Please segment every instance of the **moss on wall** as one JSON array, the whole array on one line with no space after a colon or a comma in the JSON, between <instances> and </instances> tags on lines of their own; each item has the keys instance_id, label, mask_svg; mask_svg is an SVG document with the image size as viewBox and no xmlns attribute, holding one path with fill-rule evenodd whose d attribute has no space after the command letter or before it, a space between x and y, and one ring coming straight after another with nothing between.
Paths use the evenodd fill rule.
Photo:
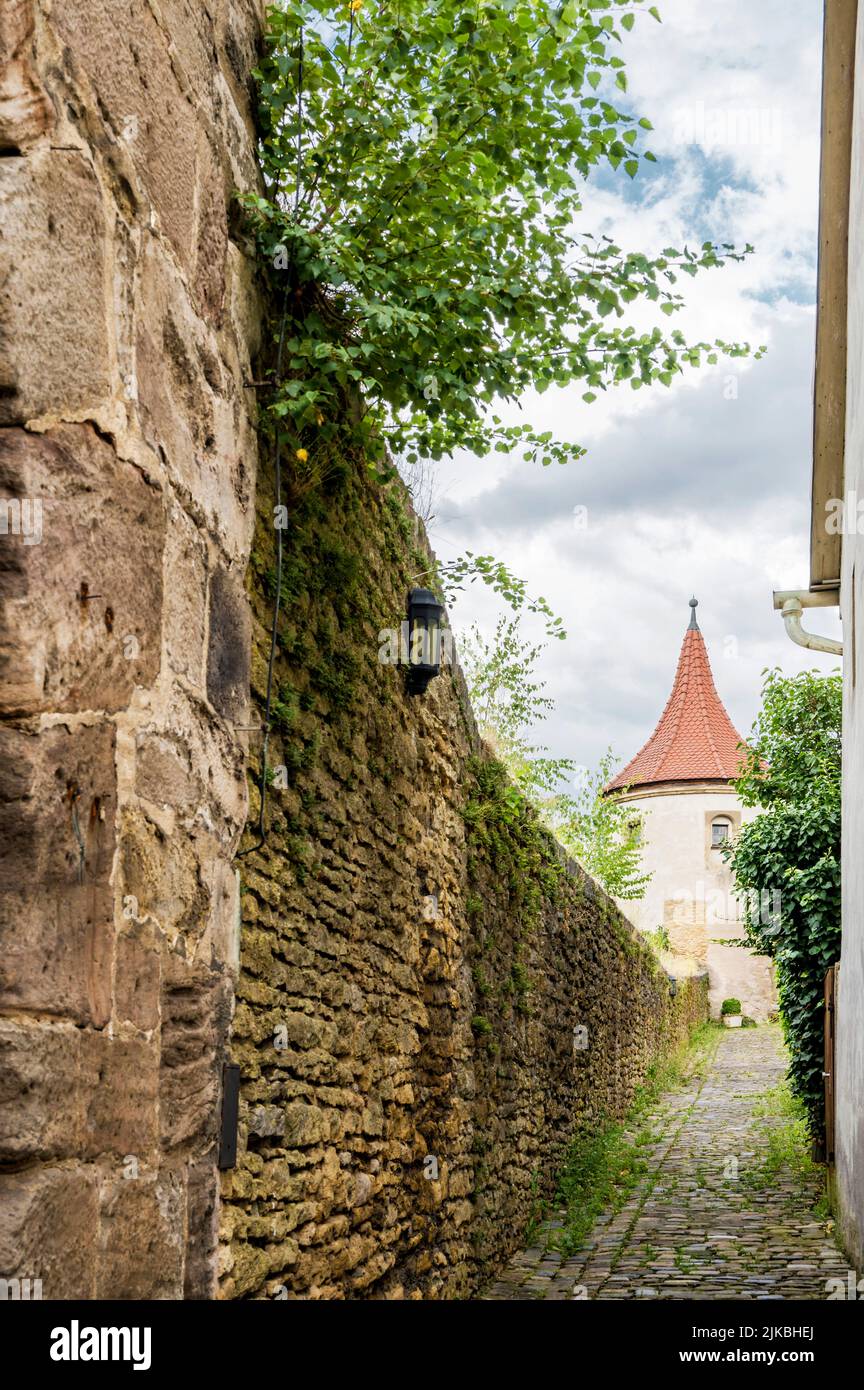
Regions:
<instances>
[{"instance_id":1,"label":"moss on wall","mask_svg":"<svg viewBox=\"0 0 864 1390\"><path fill-rule=\"evenodd\" d=\"M409 586L428 582L433 558L401 484L378 485L357 462L329 468L318 490L296 489L287 529L270 761L284 768L269 796L267 844L243 863L243 953L231 1052L243 1071L238 1168L222 1176L223 1297L455 1298L475 1292L521 1240L539 1192L547 1191L574 1128L623 1113L651 1061L705 1016L705 990L699 982L671 994L668 981L609 900L563 855L478 741L459 668L446 668L421 699L406 696L403 671L378 662L381 630L399 628ZM275 568L273 498L264 481L258 496L258 522L249 580L255 622L252 693L263 708ZM249 826L258 820L255 787Z\"/></svg>"}]
</instances>

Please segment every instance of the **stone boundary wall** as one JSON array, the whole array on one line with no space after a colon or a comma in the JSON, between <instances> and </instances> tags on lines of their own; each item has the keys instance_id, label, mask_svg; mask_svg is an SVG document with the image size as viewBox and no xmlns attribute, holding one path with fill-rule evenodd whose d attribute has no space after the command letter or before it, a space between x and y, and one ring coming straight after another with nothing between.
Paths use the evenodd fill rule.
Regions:
<instances>
[{"instance_id":1,"label":"stone boundary wall","mask_svg":"<svg viewBox=\"0 0 864 1390\"><path fill-rule=\"evenodd\" d=\"M264 850L234 862L243 827L257 818L254 770L275 575L268 460L259 492L252 378L262 319L253 267L231 212L231 191L256 184L249 83L264 9L259 0L7 0L0 17L0 717L0 1278L42 1281L43 1298L453 1298L476 1292L521 1238L574 1131L623 1112L649 1065L706 1013L701 983L676 993L616 910L541 834L479 744L458 669L446 672L423 699L408 699L400 670L379 663L380 629L400 626L408 586L434 577L426 541L400 486L373 485L362 460L328 460L314 486L291 477L272 752L278 765ZM227 1057L243 1072L238 1166L217 1176L220 1076Z\"/></svg>"},{"instance_id":2,"label":"stone boundary wall","mask_svg":"<svg viewBox=\"0 0 864 1390\"><path fill-rule=\"evenodd\" d=\"M289 477L281 635L277 655L267 844L243 860L241 969L230 1051L242 1074L238 1165L222 1175L222 1298L460 1298L476 1293L522 1241L574 1133L624 1113L653 1062L707 1017L707 977L681 982L676 991L626 919L518 805L502 770L479 743L459 667L447 668L421 699L406 695L403 671L378 659L404 615L407 588L429 578L435 563L401 484L377 485L359 461L330 467L311 493ZM254 615L253 692L262 710L276 577L269 461L263 461L250 585Z\"/></svg>"},{"instance_id":3,"label":"stone boundary wall","mask_svg":"<svg viewBox=\"0 0 864 1390\"><path fill-rule=\"evenodd\" d=\"M43 1298L210 1298L214 1290L219 1077L233 995L239 900L232 855L246 817L245 756L249 626L243 583L251 538L256 458L249 366L260 328L251 262L232 235L231 192L256 184L249 90L264 5L253 0L4 0L0 20L0 499L0 702L0 1276L41 1279Z\"/></svg>"}]
</instances>

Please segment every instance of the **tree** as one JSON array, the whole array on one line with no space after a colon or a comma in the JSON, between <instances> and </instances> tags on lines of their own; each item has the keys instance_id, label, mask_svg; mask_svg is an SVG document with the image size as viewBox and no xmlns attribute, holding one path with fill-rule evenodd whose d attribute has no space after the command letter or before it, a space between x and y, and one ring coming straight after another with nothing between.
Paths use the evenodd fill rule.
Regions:
<instances>
[{"instance_id":1,"label":"tree","mask_svg":"<svg viewBox=\"0 0 864 1390\"><path fill-rule=\"evenodd\" d=\"M478 728L523 794L535 804L542 820L560 842L611 895L624 899L643 897L650 876L640 873L639 816L603 792L613 773L614 759L610 748L593 774L579 767L572 759L550 757L548 747L531 742L530 730L554 708L554 702L544 694L545 682L537 681L533 670L544 646L532 646L521 639L517 620L501 618L491 642L485 641L476 626L460 642L460 652ZM564 789L579 773L576 795Z\"/></svg>"},{"instance_id":2,"label":"tree","mask_svg":"<svg viewBox=\"0 0 864 1390\"><path fill-rule=\"evenodd\" d=\"M781 1019L790 1054L790 1084L805 1104L811 1133L818 1140L823 1134L823 1049L824 979L827 968L838 960L840 947L840 884L842 679L839 673L826 676L812 670L789 678L777 669L765 673L761 709L749 740L737 791L744 806L761 808L762 814L746 824L726 854L743 899L748 943L776 961Z\"/></svg>"},{"instance_id":3,"label":"tree","mask_svg":"<svg viewBox=\"0 0 864 1390\"><path fill-rule=\"evenodd\" d=\"M620 796L607 796L604 791L616 771L617 761L610 746L596 768L583 777L576 795L560 796L552 809L551 824L562 844L611 895L622 900L635 900L643 897L651 878L650 874L642 871L642 836L644 821L643 814L620 800Z\"/></svg>"},{"instance_id":4,"label":"tree","mask_svg":"<svg viewBox=\"0 0 864 1390\"><path fill-rule=\"evenodd\" d=\"M644 6L641 0L571 0L559 5L538 0L292 0L270 9L264 56L257 71L264 191L242 197L281 307L272 327L278 360L271 414L304 467L315 467L314 455L353 441L388 476L387 451L411 463L465 449L480 455L523 447L528 458L564 462L585 452L527 424L506 425L492 412L496 400L517 400L528 389L584 383L586 401L616 382L669 384L685 365L717 360L715 349L744 356L749 345L688 343L681 332L622 324L628 306L641 298L671 316L681 305L678 280L748 254L705 242L699 250L667 248L658 256L627 250L581 229L582 194L589 173L605 164L631 178L654 156L642 144L651 122L623 108L628 83L619 47Z\"/></svg>"}]
</instances>

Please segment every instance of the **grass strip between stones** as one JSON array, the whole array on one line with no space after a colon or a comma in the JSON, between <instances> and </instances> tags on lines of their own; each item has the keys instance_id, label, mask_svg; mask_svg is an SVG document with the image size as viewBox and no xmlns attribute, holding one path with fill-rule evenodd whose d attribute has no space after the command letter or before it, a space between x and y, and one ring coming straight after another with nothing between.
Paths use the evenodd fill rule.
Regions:
<instances>
[{"instance_id":1,"label":"grass strip between stones","mask_svg":"<svg viewBox=\"0 0 864 1390\"><path fill-rule=\"evenodd\" d=\"M664 1141L664 1158L696 1102L722 1036L722 1029L712 1022L697 1028L688 1044L652 1065L637 1092L634 1102L624 1119L575 1137L560 1174L554 1203L561 1221L543 1232L547 1246L569 1257L581 1251L598 1218L605 1213L618 1214L646 1176L651 1174L643 1197L649 1194L664 1159L652 1166L646 1152ZM673 1133L667 1137L658 1126L659 1117L652 1112L663 1094L680 1089L696 1080L700 1082L691 1104L684 1110ZM538 1213L528 1232L528 1243L537 1237L543 1214Z\"/></svg>"}]
</instances>

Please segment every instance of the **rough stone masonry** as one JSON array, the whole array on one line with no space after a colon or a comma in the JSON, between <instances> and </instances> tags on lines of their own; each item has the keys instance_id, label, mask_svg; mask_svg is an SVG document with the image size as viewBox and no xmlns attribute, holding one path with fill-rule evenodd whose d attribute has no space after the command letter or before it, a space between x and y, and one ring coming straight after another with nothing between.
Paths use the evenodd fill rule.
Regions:
<instances>
[{"instance_id":1,"label":"rough stone masonry","mask_svg":"<svg viewBox=\"0 0 864 1390\"><path fill-rule=\"evenodd\" d=\"M238 904L233 854L246 815L245 754L249 627L243 585L251 538L256 445L248 380L260 322L252 265L232 233L231 195L256 181L249 80L264 7L254 2L163 0L4 0L0 14L0 322L0 498L39 502L40 543L7 527L0 538L3 753L0 771L0 1077L0 1272L42 1278L44 1297L212 1297L217 1185L214 1155L221 1059L232 1002Z\"/></svg>"},{"instance_id":2,"label":"rough stone masonry","mask_svg":"<svg viewBox=\"0 0 864 1390\"><path fill-rule=\"evenodd\" d=\"M264 308L231 195L256 183L250 83L264 7L255 0L5 0L0 16L0 317L0 571L3 746L0 805L0 1277L41 1280L45 1298L442 1298L470 1295L518 1244L575 1127L622 1113L651 1060L705 1014L704 985L671 987L614 909L521 812L508 822L508 790L476 735L458 670L444 672L424 699L408 699L400 670L378 662L379 630L400 623L407 587L432 559L400 488L381 489L354 459L293 502L286 549L273 752L284 775L272 789L267 845L235 860L254 790L268 617L274 586L269 462L259 470L251 380ZM222 1065L231 1058L242 1073L238 1165L219 1176L217 1158Z\"/></svg>"}]
</instances>

